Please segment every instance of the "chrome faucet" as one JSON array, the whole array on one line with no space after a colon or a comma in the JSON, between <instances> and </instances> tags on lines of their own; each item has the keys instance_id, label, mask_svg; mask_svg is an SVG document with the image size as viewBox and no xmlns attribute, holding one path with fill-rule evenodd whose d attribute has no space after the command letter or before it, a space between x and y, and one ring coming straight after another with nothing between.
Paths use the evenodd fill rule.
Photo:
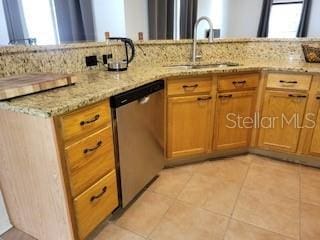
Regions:
<instances>
[{"instance_id":1,"label":"chrome faucet","mask_svg":"<svg viewBox=\"0 0 320 240\"><path fill-rule=\"evenodd\" d=\"M197 55L197 37L198 27L199 23L203 20L206 20L208 23L210 28L209 31L209 37L208 41L209 43L213 41L213 25L211 21L208 17L204 16L201 16L196 22L194 28L193 44L192 59L192 63L195 64L197 59L200 59L201 57L201 55Z\"/></svg>"}]
</instances>

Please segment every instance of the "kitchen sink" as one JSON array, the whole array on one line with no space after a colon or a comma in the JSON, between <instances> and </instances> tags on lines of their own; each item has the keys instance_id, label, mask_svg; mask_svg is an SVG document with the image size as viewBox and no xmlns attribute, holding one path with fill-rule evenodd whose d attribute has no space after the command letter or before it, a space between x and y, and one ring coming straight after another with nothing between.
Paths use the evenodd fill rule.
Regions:
<instances>
[{"instance_id":1,"label":"kitchen sink","mask_svg":"<svg viewBox=\"0 0 320 240\"><path fill-rule=\"evenodd\" d=\"M197 65L189 64L172 65L168 65L164 66L167 68L182 69L198 69L215 68L232 67L238 66L241 64L229 62L225 62L227 63L223 63L205 64L195 64Z\"/></svg>"}]
</instances>

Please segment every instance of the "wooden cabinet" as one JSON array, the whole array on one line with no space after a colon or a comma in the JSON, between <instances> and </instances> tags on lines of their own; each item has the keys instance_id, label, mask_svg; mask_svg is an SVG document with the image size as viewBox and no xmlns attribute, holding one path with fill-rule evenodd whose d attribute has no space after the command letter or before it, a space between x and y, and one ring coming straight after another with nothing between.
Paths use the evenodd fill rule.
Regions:
<instances>
[{"instance_id":1,"label":"wooden cabinet","mask_svg":"<svg viewBox=\"0 0 320 240\"><path fill-rule=\"evenodd\" d=\"M253 114L255 98L255 91L249 91L247 92L239 92L219 93L217 96L216 105L215 122L214 133L213 150L219 150L234 149L238 148L247 147L249 143L251 134Z\"/></svg>"},{"instance_id":2,"label":"wooden cabinet","mask_svg":"<svg viewBox=\"0 0 320 240\"><path fill-rule=\"evenodd\" d=\"M266 91L262 111L262 118L260 118L260 132L258 145L260 147L272 150L278 150L292 153L296 152L301 130L301 127L304 116L307 99L308 97L306 93L288 92Z\"/></svg>"},{"instance_id":3,"label":"wooden cabinet","mask_svg":"<svg viewBox=\"0 0 320 240\"><path fill-rule=\"evenodd\" d=\"M56 123L60 140L61 155L64 162L68 185L66 189L70 189L71 206L77 228L76 234L80 240L87 237L93 229L115 209L118 205L118 198L116 178L113 139L110 107L108 101L104 101L73 112L72 112L57 118Z\"/></svg>"},{"instance_id":4,"label":"wooden cabinet","mask_svg":"<svg viewBox=\"0 0 320 240\"><path fill-rule=\"evenodd\" d=\"M310 155L316 156L320 156L320 96L316 96L315 99L315 101L313 105L316 108L312 120L315 120L314 125L314 127L310 133L312 134L311 141L309 144L309 148L307 153Z\"/></svg>"},{"instance_id":5,"label":"wooden cabinet","mask_svg":"<svg viewBox=\"0 0 320 240\"><path fill-rule=\"evenodd\" d=\"M276 89L300 91L308 91L310 88L311 83L312 79L312 75L291 74L285 73L269 73L267 79L267 88L270 89Z\"/></svg>"},{"instance_id":6,"label":"wooden cabinet","mask_svg":"<svg viewBox=\"0 0 320 240\"><path fill-rule=\"evenodd\" d=\"M167 103L167 154L168 158L182 157L197 154L206 153L209 148L209 142L210 118L212 106L212 97L209 95L198 95L194 96L170 97Z\"/></svg>"}]
</instances>

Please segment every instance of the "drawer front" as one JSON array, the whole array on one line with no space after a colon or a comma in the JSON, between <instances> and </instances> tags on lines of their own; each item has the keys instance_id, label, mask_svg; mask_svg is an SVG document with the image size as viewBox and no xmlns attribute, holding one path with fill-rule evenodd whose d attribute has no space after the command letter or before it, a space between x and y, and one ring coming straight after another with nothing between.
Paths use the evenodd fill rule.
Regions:
<instances>
[{"instance_id":1,"label":"drawer front","mask_svg":"<svg viewBox=\"0 0 320 240\"><path fill-rule=\"evenodd\" d=\"M90 133L102 127L107 124L110 120L110 108L107 102L103 102L98 104L89 106L90 107L71 113L66 115L62 117L61 121L63 136L64 140L68 142L72 140Z\"/></svg>"},{"instance_id":2,"label":"drawer front","mask_svg":"<svg viewBox=\"0 0 320 240\"><path fill-rule=\"evenodd\" d=\"M306 75L288 74L284 74L270 73L272 74L268 74L267 87L267 88L276 89L283 89L294 90L309 91L312 78L312 76L310 75Z\"/></svg>"},{"instance_id":3,"label":"drawer front","mask_svg":"<svg viewBox=\"0 0 320 240\"><path fill-rule=\"evenodd\" d=\"M204 78L196 78L176 79L169 79L167 83L167 94L170 95L186 95L190 94L207 93L211 92L212 88L212 81L211 77L208 77Z\"/></svg>"},{"instance_id":4,"label":"drawer front","mask_svg":"<svg viewBox=\"0 0 320 240\"><path fill-rule=\"evenodd\" d=\"M253 89L257 87L259 82L260 74L256 73L257 74L247 74L219 76L218 79L218 91L235 91L240 90Z\"/></svg>"},{"instance_id":5,"label":"drawer front","mask_svg":"<svg viewBox=\"0 0 320 240\"><path fill-rule=\"evenodd\" d=\"M118 206L118 197L115 171L113 171L98 182L86 191L80 195L74 200L74 204L79 236L80 239L83 239L100 223Z\"/></svg>"},{"instance_id":6,"label":"drawer front","mask_svg":"<svg viewBox=\"0 0 320 240\"><path fill-rule=\"evenodd\" d=\"M112 132L111 126L103 129L83 139L82 140L71 145L65 149L65 152L70 180L71 188L71 192L74 197L81 193L102 177L115 168L114 154Z\"/></svg>"}]
</instances>

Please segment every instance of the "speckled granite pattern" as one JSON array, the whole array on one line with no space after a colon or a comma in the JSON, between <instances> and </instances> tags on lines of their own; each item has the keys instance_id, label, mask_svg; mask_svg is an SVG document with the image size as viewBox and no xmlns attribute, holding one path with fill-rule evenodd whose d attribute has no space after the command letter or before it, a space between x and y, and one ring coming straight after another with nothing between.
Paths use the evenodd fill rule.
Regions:
<instances>
[{"instance_id":1,"label":"speckled granite pattern","mask_svg":"<svg viewBox=\"0 0 320 240\"><path fill-rule=\"evenodd\" d=\"M216 68L196 70L184 70L176 68L169 68L161 66L154 66L142 67L136 66L132 67L126 72L118 73L103 71L95 71L78 74L79 82L73 86L48 91L14 99L13 100L0 102L0 109L4 109L33 115L41 117L50 117L63 114L87 105L106 99L111 96L156 80L169 77L185 75L187 76L214 73L242 72L249 71L259 71L263 70L278 71L284 71L307 72L313 74L320 74L320 67L316 64L307 64L272 62L260 62L255 61L255 63L249 62L242 62L241 66L234 67Z\"/></svg>"},{"instance_id":2,"label":"speckled granite pattern","mask_svg":"<svg viewBox=\"0 0 320 240\"><path fill-rule=\"evenodd\" d=\"M85 65L85 56L97 55L100 62L102 62L102 55L106 53L106 43L101 42L99 43L83 43L69 44L54 46L43 46L25 47L21 46L7 47L0 47L0 77L29 73L40 72L68 73L92 71L93 70L104 70L104 66L100 63L97 67L87 68ZM280 61L291 61L304 62L303 53L301 47L301 43L320 46L320 39L223 39L219 39L210 44L205 41L200 41L199 50L203 56L202 61L206 62L221 61L242 61L247 58L266 59L272 59ZM171 64L187 62L191 59L192 40L182 40L180 41L157 41L137 42L137 55L131 65L133 66ZM142 48L146 55L143 55Z\"/></svg>"}]
</instances>

